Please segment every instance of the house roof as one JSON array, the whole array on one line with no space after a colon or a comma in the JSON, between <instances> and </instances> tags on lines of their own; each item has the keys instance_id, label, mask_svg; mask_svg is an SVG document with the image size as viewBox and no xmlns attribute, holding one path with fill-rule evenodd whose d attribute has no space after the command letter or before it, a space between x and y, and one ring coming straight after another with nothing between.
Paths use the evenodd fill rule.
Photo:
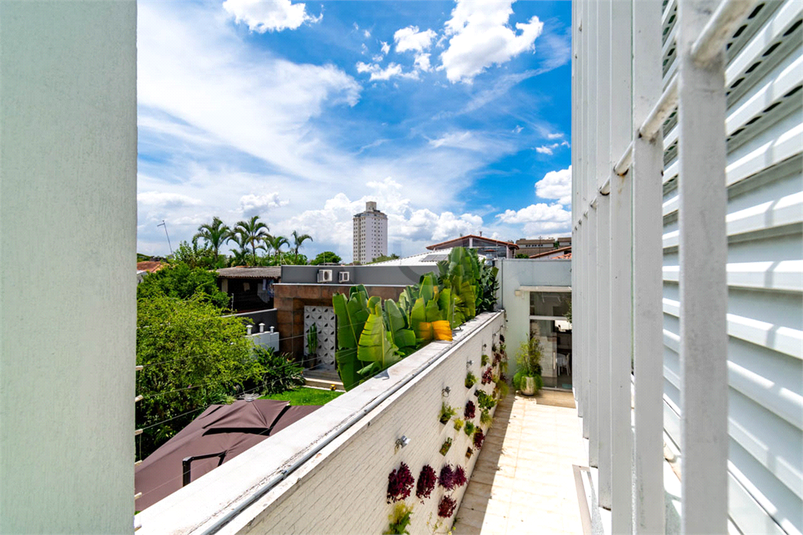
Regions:
<instances>
[{"instance_id":1,"label":"house roof","mask_svg":"<svg viewBox=\"0 0 803 535\"><path fill-rule=\"evenodd\" d=\"M451 248L444 248L446 249L441 249L436 252L426 252L406 257L388 260L371 264L369 265L378 266L402 266L415 265L430 264L434 267L437 263L439 261L448 259Z\"/></svg>"},{"instance_id":2,"label":"house roof","mask_svg":"<svg viewBox=\"0 0 803 535\"><path fill-rule=\"evenodd\" d=\"M520 247L518 245L512 242L508 242L494 239L482 236L474 235L467 235L449 240L436 244L430 245L426 247L428 250L432 250L458 242L471 238L488 242L504 245L510 248L518 249Z\"/></svg>"},{"instance_id":3,"label":"house roof","mask_svg":"<svg viewBox=\"0 0 803 535\"><path fill-rule=\"evenodd\" d=\"M560 253L564 256L566 253L571 254L572 246L567 246L565 247L552 249L531 255L528 257L532 259L541 258L547 257L556 253Z\"/></svg>"},{"instance_id":4,"label":"house roof","mask_svg":"<svg viewBox=\"0 0 803 535\"><path fill-rule=\"evenodd\" d=\"M281 279L281 266L257 267L251 267L237 266L239 267L223 268L217 270L218 275L223 278L234 279Z\"/></svg>"},{"instance_id":5,"label":"house roof","mask_svg":"<svg viewBox=\"0 0 803 535\"><path fill-rule=\"evenodd\" d=\"M569 252L565 254L560 256L550 258L550 260L571 260L572 258L572 254L573 253Z\"/></svg>"},{"instance_id":6,"label":"house roof","mask_svg":"<svg viewBox=\"0 0 803 535\"><path fill-rule=\"evenodd\" d=\"M164 267L163 263L159 261L142 261L137 263L137 272L145 271L149 273L152 273Z\"/></svg>"}]
</instances>

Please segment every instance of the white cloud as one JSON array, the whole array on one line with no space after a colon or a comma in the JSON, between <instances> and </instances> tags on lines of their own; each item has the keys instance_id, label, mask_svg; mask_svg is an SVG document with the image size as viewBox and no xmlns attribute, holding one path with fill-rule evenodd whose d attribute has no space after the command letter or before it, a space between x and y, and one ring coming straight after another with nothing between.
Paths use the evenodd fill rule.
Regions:
<instances>
[{"instance_id":1,"label":"white cloud","mask_svg":"<svg viewBox=\"0 0 803 535\"><path fill-rule=\"evenodd\" d=\"M429 140L429 144L434 148L438 148L443 146L461 148L472 139L472 133L467 131L461 132L454 132L446 134L439 138Z\"/></svg>"},{"instance_id":2,"label":"white cloud","mask_svg":"<svg viewBox=\"0 0 803 535\"><path fill-rule=\"evenodd\" d=\"M261 195L251 194L240 197L240 206L241 210L245 216L250 217L254 215L261 215L271 209L287 205L290 202L286 200L281 200L278 191L273 193Z\"/></svg>"},{"instance_id":3,"label":"white cloud","mask_svg":"<svg viewBox=\"0 0 803 535\"><path fill-rule=\"evenodd\" d=\"M565 135L562 133L548 133L547 136L548 139L558 139L563 137Z\"/></svg>"},{"instance_id":4,"label":"white cloud","mask_svg":"<svg viewBox=\"0 0 803 535\"><path fill-rule=\"evenodd\" d=\"M371 37L371 33L370 31L366 29L363 33L365 38L369 38Z\"/></svg>"},{"instance_id":5,"label":"white cloud","mask_svg":"<svg viewBox=\"0 0 803 535\"><path fill-rule=\"evenodd\" d=\"M203 204L201 200L186 195L175 193L151 191L138 193L137 198L138 203L143 205L155 207L172 207L195 206Z\"/></svg>"},{"instance_id":6,"label":"white cloud","mask_svg":"<svg viewBox=\"0 0 803 535\"><path fill-rule=\"evenodd\" d=\"M381 54L377 54L377 55L372 56L372 61L376 63L382 62L384 58L385 57Z\"/></svg>"},{"instance_id":7,"label":"white cloud","mask_svg":"<svg viewBox=\"0 0 803 535\"><path fill-rule=\"evenodd\" d=\"M513 12L511 5L516 0L506 0L490 2L486 0L457 0L457 4L452 12L452 17L445 25L446 34L451 36L448 47L441 55L442 65L446 72L447 77L453 84L459 81L470 83L474 77L491 65L504 63L523 52L534 50L534 43L543 30L543 24L535 15L526 23L515 23L515 30L508 25L508 21Z\"/></svg>"},{"instance_id":8,"label":"white cloud","mask_svg":"<svg viewBox=\"0 0 803 535\"><path fill-rule=\"evenodd\" d=\"M383 54L387 55L390 51L390 46L387 42L381 41L381 50Z\"/></svg>"},{"instance_id":9,"label":"white cloud","mask_svg":"<svg viewBox=\"0 0 803 535\"><path fill-rule=\"evenodd\" d=\"M520 134L523 129L524 128L520 125L517 125L515 129L512 132L516 134Z\"/></svg>"},{"instance_id":10,"label":"white cloud","mask_svg":"<svg viewBox=\"0 0 803 535\"><path fill-rule=\"evenodd\" d=\"M366 44L362 42L361 47L361 52L363 55L368 54L369 50Z\"/></svg>"},{"instance_id":11,"label":"white cloud","mask_svg":"<svg viewBox=\"0 0 803 535\"><path fill-rule=\"evenodd\" d=\"M403 195L404 187L390 176L381 181L369 181L365 185L370 192L359 199L351 200L345 193L339 193L326 201L322 209L304 211L277 226L277 232L288 232L295 229L314 235L331 235L337 248L344 260L351 257L352 234L352 216L364 210L366 201L377 201L378 208L388 215L389 251L406 255L424 252L424 246L464 234L480 232L483 222L480 216L469 213L460 214L448 211L438 213L428 209L414 209L410 200ZM400 242L406 243L403 251L397 247Z\"/></svg>"},{"instance_id":12,"label":"white cloud","mask_svg":"<svg viewBox=\"0 0 803 535\"><path fill-rule=\"evenodd\" d=\"M398 64L394 63L390 63L387 67L383 69L377 63L367 64L363 62L358 62L356 66L358 73L369 73L370 75L369 81L385 81L395 77L399 77L411 79L418 79L416 71L404 73L402 67Z\"/></svg>"},{"instance_id":13,"label":"white cloud","mask_svg":"<svg viewBox=\"0 0 803 535\"><path fill-rule=\"evenodd\" d=\"M572 178L571 165L566 169L548 172L541 180L535 183L536 195L543 199L552 199L557 200L558 204L565 206L571 206L572 190Z\"/></svg>"},{"instance_id":14,"label":"white cloud","mask_svg":"<svg viewBox=\"0 0 803 535\"><path fill-rule=\"evenodd\" d=\"M430 54L426 53L422 53L415 56L415 67L423 71L429 71L431 67L430 66Z\"/></svg>"},{"instance_id":15,"label":"white cloud","mask_svg":"<svg viewBox=\"0 0 803 535\"><path fill-rule=\"evenodd\" d=\"M562 146L570 147L570 145L567 141L558 142L547 145L543 145L535 148L536 152L543 154L552 155L554 154L554 150Z\"/></svg>"},{"instance_id":16,"label":"white cloud","mask_svg":"<svg viewBox=\"0 0 803 535\"><path fill-rule=\"evenodd\" d=\"M433 40L436 34L433 30L429 29L420 32L418 26L410 26L396 31L394 35L394 40L396 44L396 51L400 53L407 51L414 51L420 53L430 48Z\"/></svg>"},{"instance_id":17,"label":"white cloud","mask_svg":"<svg viewBox=\"0 0 803 535\"><path fill-rule=\"evenodd\" d=\"M571 211L558 204L537 203L517 211L507 210L503 213L496 216L502 223L523 225L524 232L528 238L547 233L562 233L569 232L571 228Z\"/></svg>"},{"instance_id":18,"label":"white cloud","mask_svg":"<svg viewBox=\"0 0 803 535\"><path fill-rule=\"evenodd\" d=\"M237 23L243 22L247 24L250 30L260 33L279 31L286 29L296 29L306 22L317 23L323 18L322 12L318 17L310 16L306 11L305 3L292 4L290 0L226 0L223 4L223 8L230 14L234 16Z\"/></svg>"}]
</instances>

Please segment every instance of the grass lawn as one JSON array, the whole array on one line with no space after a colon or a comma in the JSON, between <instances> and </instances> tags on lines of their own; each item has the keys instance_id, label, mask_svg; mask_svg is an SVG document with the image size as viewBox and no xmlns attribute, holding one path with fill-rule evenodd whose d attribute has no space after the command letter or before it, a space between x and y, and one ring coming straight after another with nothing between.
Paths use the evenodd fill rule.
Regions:
<instances>
[{"instance_id":1,"label":"grass lawn","mask_svg":"<svg viewBox=\"0 0 803 535\"><path fill-rule=\"evenodd\" d=\"M306 387L302 387L292 391L286 391L281 393L261 397L260 399L267 399L288 401L290 405L323 405L344 393L344 392L315 389Z\"/></svg>"}]
</instances>

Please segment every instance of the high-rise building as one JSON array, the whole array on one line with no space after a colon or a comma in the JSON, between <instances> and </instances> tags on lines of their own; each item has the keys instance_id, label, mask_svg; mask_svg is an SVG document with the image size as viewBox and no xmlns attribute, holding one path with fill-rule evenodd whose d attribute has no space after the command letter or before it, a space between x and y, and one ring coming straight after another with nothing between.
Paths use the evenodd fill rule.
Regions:
<instances>
[{"instance_id":1,"label":"high-rise building","mask_svg":"<svg viewBox=\"0 0 803 535\"><path fill-rule=\"evenodd\" d=\"M376 202L368 201L364 212L354 215L353 220L353 261L362 264L368 263L381 256L386 256L388 252L387 223L387 216L377 209Z\"/></svg>"}]
</instances>

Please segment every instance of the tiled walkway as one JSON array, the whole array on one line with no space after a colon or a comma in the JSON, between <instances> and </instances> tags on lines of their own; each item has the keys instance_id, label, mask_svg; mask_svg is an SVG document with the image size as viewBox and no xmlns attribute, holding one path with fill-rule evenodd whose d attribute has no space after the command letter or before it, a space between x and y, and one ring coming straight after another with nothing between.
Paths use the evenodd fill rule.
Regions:
<instances>
[{"instance_id":1,"label":"tiled walkway","mask_svg":"<svg viewBox=\"0 0 803 535\"><path fill-rule=\"evenodd\" d=\"M460 508L454 528L455 535L538 534L583 533L572 464L584 465L581 431L575 409L546 405L535 399L510 394L499 406Z\"/></svg>"}]
</instances>

